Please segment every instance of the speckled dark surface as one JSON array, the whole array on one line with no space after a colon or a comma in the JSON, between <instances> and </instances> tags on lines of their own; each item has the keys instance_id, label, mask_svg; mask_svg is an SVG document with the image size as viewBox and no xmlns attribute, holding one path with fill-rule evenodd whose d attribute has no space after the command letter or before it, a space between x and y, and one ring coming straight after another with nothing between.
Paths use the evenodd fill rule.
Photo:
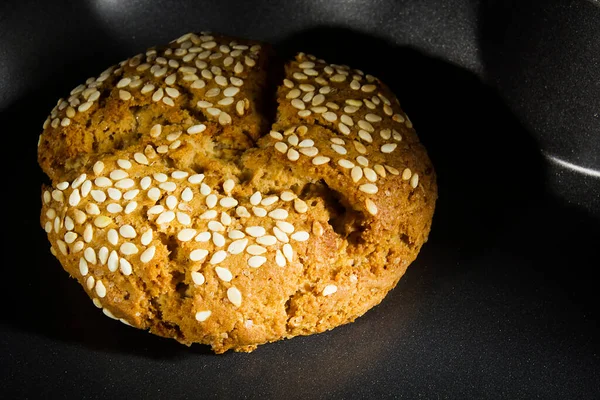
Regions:
<instances>
[{"instance_id":1,"label":"speckled dark surface","mask_svg":"<svg viewBox=\"0 0 600 400\"><path fill-rule=\"evenodd\" d=\"M276 6L267 1L141 1L90 0L78 2L3 1L0 5L0 124L5 143L4 229L3 309L0 333L0 398L408 398L596 399L600 397L600 330L595 271L600 265L600 9L596 1L394 1L308 0ZM37 137L47 113L60 95L111 64L150 45L171 39L186 31L206 29L271 41L285 55L297 50L310 51L329 60L354 65L381 77L395 90L429 150L439 175L440 199L430 241L394 291L380 305L352 324L324 334L262 346L252 354L211 355L204 346L185 347L132 329L103 316L49 254L47 240L38 223L39 187L44 179L35 159ZM8 161L13 151L20 151L18 161Z\"/></svg>"}]
</instances>

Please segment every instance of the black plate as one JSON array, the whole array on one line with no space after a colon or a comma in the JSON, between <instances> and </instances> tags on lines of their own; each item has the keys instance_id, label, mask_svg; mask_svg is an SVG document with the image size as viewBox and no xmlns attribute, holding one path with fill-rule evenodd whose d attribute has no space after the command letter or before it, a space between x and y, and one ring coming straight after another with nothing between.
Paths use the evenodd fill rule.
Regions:
<instances>
[{"instance_id":1,"label":"black plate","mask_svg":"<svg viewBox=\"0 0 600 400\"><path fill-rule=\"evenodd\" d=\"M304 0L277 5L267 1L145 1L90 0L42 2L4 1L0 6L0 125L4 139L3 204L4 251L0 356L0 398L385 398L600 398L600 334L595 273L600 265L600 11L597 0L531 2L509 1L392 1ZM264 345L254 353L213 356L205 346L186 347L127 327L103 316L49 253L46 236L39 226L40 186L45 179L36 162L36 143L43 122L58 97L111 64L154 44L165 42L187 31L206 29L273 42L284 56L302 49L333 62L345 63L379 76L395 90L432 157L439 176L440 196L430 241L399 284L380 305L352 324L324 334Z\"/></svg>"}]
</instances>

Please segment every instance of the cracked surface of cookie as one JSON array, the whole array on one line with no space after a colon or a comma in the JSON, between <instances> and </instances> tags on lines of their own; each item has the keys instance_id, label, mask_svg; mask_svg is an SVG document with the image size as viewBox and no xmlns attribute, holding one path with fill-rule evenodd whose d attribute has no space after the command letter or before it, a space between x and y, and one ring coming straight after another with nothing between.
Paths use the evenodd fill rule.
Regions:
<instances>
[{"instance_id":1,"label":"cracked surface of cookie","mask_svg":"<svg viewBox=\"0 0 600 400\"><path fill-rule=\"evenodd\" d=\"M396 284L427 239L437 196L434 169L411 124L392 92L373 76L302 53L285 65L282 81L273 83L270 72L279 69L268 44L204 33L188 33L165 46L152 48L110 68L72 90L68 98L60 99L44 124L38 147L38 162L53 183L42 188L41 223L51 243L51 251L106 315L132 326L188 344L207 343L216 352L253 350L262 343L321 332L352 321L380 302Z\"/></svg>"}]
</instances>

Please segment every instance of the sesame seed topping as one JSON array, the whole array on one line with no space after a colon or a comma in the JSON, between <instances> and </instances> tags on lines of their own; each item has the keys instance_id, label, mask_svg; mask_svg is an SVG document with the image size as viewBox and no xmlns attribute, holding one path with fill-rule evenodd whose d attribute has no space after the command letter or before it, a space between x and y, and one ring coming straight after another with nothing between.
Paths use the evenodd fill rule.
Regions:
<instances>
[{"instance_id":1,"label":"sesame seed topping","mask_svg":"<svg viewBox=\"0 0 600 400\"><path fill-rule=\"evenodd\" d=\"M336 285L331 284L326 286L325 287L322 292L323 297L324 296L328 296L337 292L338 289Z\"/></svg>"},{"instance_id":2,"label":"sesame seed topping","mask_svg":"<svg viewBox=\"0 0 600 400\"><path fill-rule=\"evenodd\" d=\"M232 287L227 290L227 296L229 300L234 306L239 307L241 306L242 299L242 295L240 291L236 287Z\"/></svg>"},{"instance_id":3,"label":"sesame seed topping","mask_svg":"<svg viewBox=\"0 0 600 400\"><path fill-rule=\"evenodd\" d=\"M324 119L330 122L335 122L337 119L337 114L336 114L332 112L326 112L322 114Z\"/></svg>"},{"instance_id":4,"label":"sesame seed topping","mask_svg":"<svg viewBox=\"0 0 600 400\"><path fill-rule=\"evenodd\" d=\"M287 158L291 161L295 161L299 159L299 155L298 151L292 148L290 148L287 153Z\"/></svg>"},{"instance_id":5,"label":"sesame seed topping","mask_svg":"<svg viewBox=\"0 0 600 400\"><path fill-rule=\"evenodd\" d=\"M108 225L112 223L112 219L106 216L101 215L97 217L96 217L94 221L94 225L99 228L104 228L108 226Z\"/></svg>"},{"instance_id":6,"label":"sesame seed topping","mask_svg":"<svg viewBox=\"0 0 600 400\"><path fill-rule=\"evenodd\" d=\"M208 229L214 232L225 231L225 228L222 223L221 223L217 221L209 221L207 225L208 225Z\"/></svg>"},{"instance_id":7,"label":"sesame seed topping","mask_svg":"<svg viewBox=\"0 0 600 400\"><path fill-rule=\"evenodd\" d=\"M95 287L96 295L97 293L98 297L103 298L106 296L107 292L107 291L104 285L101 280L97 280L96 283Z\"/></svg>"},{"instance_id":8,"label":"sesame seed topping","mask_svg":"<svg viewBox=\"0 0 600 400\"><path fill-rule=\"evenodd\" d=\"M218 264L225 260L225 259L227 256L227 255L226 251L222 250L218 250L220 251L215 252L211 258L209 262L214 265Z\"/></svg>"},{"instance_id":9,"label":"sesame seed topping","mask_svg":"<svg viewBox=\"0 0 600 400\"><path fill-rule=\"evenodd\" d=\"M204 311L200 311L195 314L195 318L197 321L202 322L206 321L210 316L211 315L211 311L210 310L206 310Z\"/></svg>"},{"instance_id":10,"label":"sesame seed topping","mask_svg":"<svg viewBox=\"0 0 600 400\"><path fill-rule=\"evenodd\" d=\"M294 209L299 213L304 213L308 211L308 207L306 203L303 200L299 199L295 199L294 202Z\"/></svg>"},{"instance_id":11,"label":"sesame seed topping","mask_svg":"<svg viewBox=\"0 0 600 400\"><path fill-rule=\"evenodd\" d=\"M378 115L370 113L369 113L365 115L365 117L366 121L371 122L379 122L383 119ZM359 125L360 127L360 123L359 121Z\"/></svg>"},{"instance_id":12,"label":"sesame seed topping","mask_svg":"<svg viewBox=\"0 0 600 400\"><path fill-rule=\"evenodd\" d=\"M204 183L202 183L200 187L200 192L202 195L207 196L211 191L210 187Z\"/></svg>"},{"instance_id":13,"label":"sesame seed topping","mask_svg":"<svg viewBox=\"0 0 600 400\"><path fill-rule=\"evenodd\" d=\"M112 203L107 205L106 210L111 213L116 214L114 213L119 213L123 211L123 207L119 204L116 203Z\"/></svg>"},{"instance_id":14,"label":"sesame seed topping","mask_svg":"<svg viewBox=\"0 0 600 400\"><path fill-rule=\"evenodd\" d=\"M109 188L107 191L109 197L114 200L120 200L122 196L122 192L120 190L113 188Z\"/></svg>"},{"instance_id":15,"label":"sesame seed topping","mask_svg":"<svg viewBox=\"0 0 600 400\"><path fill-rule=\"evenodd\" d=\"M405 168L402 173L402 179L405 180L409 180L411 177L412 176L412 172L409 168Z\"/></svg>"},{"instance_id":16,"label":"sesame seed topping","mask_svg":"<svg viewBox=\"0 0 600 400\"><path fill-rule=\"evenodd\" d=\"M373 169L369 168L364 168L364 174L368 181L369 180L371 182L376 182L377 178L377 175Z\"/></svg>"},{"instance_id":17,"label":"sesame seed topping","mask_svg":"<svg viewBox=\"0 0 600 400\"><path fill-rule=\"evenodd\" d=\"M392 143L389 143L382 145L380 149L382 153L390 153L394 151L396 149L397 145L398 144Z\"/></svg>"},{"instance_id":18,"label":"sesame seed topping","mask_svg":"<svg viewBox=\"0 0 600 400\"><path fill-rule=\"evenodd\" d=\"M328 157L322 156L318 156L312 159L312 163L315 165L320 165L328 163L330 160L330 158Z\"/></svg>"},{"instance_id":19,"label":"sesame seed topping","mask_svg":"<svg viewBox=\"0 0 600 400\"><path fill-rule=\"evenodd\" d=\"M372 184L368 183L370 184L363 184L359 186L359 190L365 193L370 194L374 194L378 192L378 189L376 185Z\"/></svg>"},{"instance_id":20,"label":"sesame seed topping","mask_svg":"<svg viewBox=\"0 0 600 400\"><path fill-rule=\"evenodd\" d=\"M187 129L187 133L190 134L195 134L200 133L206 130L206 126L203 124L198 124L192 126Z\"/></svg>"},{"instance_id":21,"label":"sesame seed topping","mask_svg":"<svg viewBox=\"0 0 600 400\"><path fill-rule=\"evenodd\" d=\"M201 183L204 178L204 174L194 174L196 175L192 175L188 178L188 182L192 184L196 184Z\"/></svg>"},{"instance_id":22,"label":"sesame seed topping","mask_svg":"<svg viewBox=\"0 0 600 400\"><path fill-rule=\"evenodd\" d=\"M349 169L354 168L355 164L350 161L345 159L340 159L338 162L339 165L343 168Z\"/></svg>"},{"instance_id":23,"label":"sesame seed topping","mask_svg":"<svg viewBox=\"0 0 600 400\"><path fill-rule=\"evenodd\" d=\"M347 154L347 150L344 147L337 144L331 144L331 148L337 153L341 155L343 155Z\"/></svg>"},{"instance_id":24,"label":"sesame seed topping","mask_svg":"<svg viewBox=\"0 0 600 400\"><path fill-rule=\"evenodd\" d=\"M201 261L205 259L209 252L207 250L203 249L195 249L197 250L193 250L190 254L189 257L191 261Z\"/></svg>"},{"instance_id":25,"label":"sesame seed topping","mask_svg":"<svg viewBox=\"0 0 600 400\"><path fill-rule=\"evenodd\" d=\"M127 276L131 275L132 273L132 266L130 262L124 258L120 258L119 261L119 268L122 273Z\"/></svg>"},{"instance_id":26,"label":"sesame seed topping","mask_svg":"<svg viewBox=\"0 0 600 400\"><path fill-rule=\"evenodd\" d=\"M251 236L255 237L259 237L264 236L266 232L264 228L261 226L250 226L245 229L245 232Z\"/></svg>"},{"instance_id":27,"label":"sesame seed topping","mask_svg":"<svg viewBox=\"0 0 600 400\"><path fill-rule=\"evenodd\" d=\"M292 247L289 243L285 243L287 244L284 244L282 249L285 257L289 262L292 262L293 260L293 251Z\"/></svg>"},{"instance_id":28,"label":"sesame seed topping","mask_svg":"<svg viewBox=\"0 0 600 400\"><path fill-rule=\"evenodd\" d=\"M400 174L399 170L393 167L388 165L384 165L385 169L390 173L394 175L398 175Z\"/></svg>"},{"instance_id":29,"label":"sesame seed topping","mask_svg":"<svg viewBox=\"0 0 600 400\"><path fill-rule=\"evenodd\" d=\"M156 102L160 101L163 97L164 96L164 92L162 88L160 88L154 92L152 96L152 100L155 102Z\"/></svg>"},{"instance_id":30,"label":"sesame seed topping","mask_svg":"<svg viewBox=\"0 0 600 400\"><path fill-rule=\"evenodd\" d=\"M305 109L305 105L303 101L299 99L294 99L291 101L291 105L295 108L300 110L304 110Z\"/></svg>"},{"instance_id":31,"label":"sesame seed topping","mask_svg":"<svg viewBox=\"0 0 600 400\"><path fill-rule=\"evenodd\" d=\"M104 245L98 252L98 258L101 264L101 265L105 265L107 261L109 254L108 250Z\"/></svg>"},{"instance_id":32,"label":"sesame seed topping","mask_svg":"<svg viewBox=\"0 0 600 400\"><path fill-rule=\"evenodd\" d=\"M119 259L117 252L114 249L110 254L107 261L107 266L109 270L109 271L114 272L118 269Z\"/></svg>"},{"instance_id":33,"label":"sesame seed topping","mask_svg":"<svg viewBox=\"0 0 600 400\"><path fill-rule=\"evenodd\" d=\"M156 220L157 225L158 224L163 224L171 222L175 219L175 213L172 211L164 211L164 212L160 214Z\"/></svg>"},{"instance_id":34,"label":"sesame seed topping","mask_svg":"<svg viewBox=\"0 0 600 400\"><path fill-rule=\"evenodd\" d=\"M302 242L308 240L309 236L309 233L305 231L297 231L291 235L291 239Z\"/></svg>"},{"instance_id":35,"label":"sesame seed topping","mask_svg":"<svg viewBox=\"0 0 600 400\"><path fill-rule=\"evenodd\" d=\"M258 268L263 265L266 261L266 257L257 255L250 257L247 262L249 267L254 268ZM250 245L249 248L251 247Z\"/></svg>"},{"instance_id":36,"label":"sesame seed topping","mask_svg":"<svg viewBox=\"0 0 600 400\"><path fill-rule=\"evenodd\" d=\"M66 232L64 236L64 241L68 244L70 244L74 242L77 238L77 234L74 232Z\"/></svg>"},{"instance_id":37,"label":"sesame seed topping","mask_svg":"<svg viewBox=\"0 0 600 400\"><path fill-rule=\"evenodd\" d=\"M229 269L221 267L215 267L215 271L218 277L222 280L226 282L230 282L233 278L233 276Z\"/></svg>"},{"instance_id":38,"label":"sesame seed topping","mask_svg":"<svg viewBox=\"0 0 600 400\"><path fill-rule=\"evenodd\" d=\"M143 263L147 263L151 261L154 257L156 251L156 247L154 246L149 246L140 256L140 261Z\"/></svg>"},{"instance_id":39,"label":"sesame seed topping","mask_svg":"<svg viewBox=\"0 0 600 400\"><path fill-rule=\"evenodd\" d=\"M416 188L418 185L419 180L419 176L416 172L415 174L413 174L410 180L410 184L412 188Z\"/></svg>"},{"instance_id":40,"label":"sesame seed topping","mask_svg":"<svg viewBox=\"0 0 600 400\"><path fill-rule=\"evenodd\" d=\"M203 274L199 272L195 271L192 271L191 274L192 281L193 281L195 285L200 285L204 284L205 280L205 278Z\"/></svg>"},{"instance_id":41,"label":"sesame seed topping","mask_svg":"<svg viewBox=\"0 0 600 400\"><path fill-rule=\"evenodd\" d=\"M265 206L269 206L273 204L279 200L278 196L270 196L266 198L265 198L261 201L261 205Z\"/></svg>"}]
</instances>

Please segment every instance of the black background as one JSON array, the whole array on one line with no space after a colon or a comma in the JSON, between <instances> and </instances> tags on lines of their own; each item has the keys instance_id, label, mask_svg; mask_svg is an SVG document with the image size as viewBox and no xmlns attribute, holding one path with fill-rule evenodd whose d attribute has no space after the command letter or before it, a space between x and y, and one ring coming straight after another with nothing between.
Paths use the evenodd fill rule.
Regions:
<instances>
[{"instance_id":1,"label":"black background","mask_svg":"<svg viewBox=\"0 0 600 400\"><path fill-rule=\"evenodd\" d=\"M2 324L0 335L0 398L421 398L592 399L600 397L600 332L596 274L600 261L600 7L595 0L561 1L410 1L304 0L296 2L246 1L87 0L43 2L5 1L0 4L0 125L5 142L2 200L3 241ZM430 241L394 291L381 304L354 323L326 333L262 346L252 354L212 355L206 346L187 347L127 327L103 316L48 252L48 241L39 225L40 185L45 179L36 162L36 145L43 121L58 98L90 76L148 46L164 42L192 30L209 30L270 41L284 57L305 50L332 62L345 63L378 76L394 89L427 148L438 172L440 195ZM556 159L584 169L586 173L563 167Z\"/></svg>"}]
</instances>

